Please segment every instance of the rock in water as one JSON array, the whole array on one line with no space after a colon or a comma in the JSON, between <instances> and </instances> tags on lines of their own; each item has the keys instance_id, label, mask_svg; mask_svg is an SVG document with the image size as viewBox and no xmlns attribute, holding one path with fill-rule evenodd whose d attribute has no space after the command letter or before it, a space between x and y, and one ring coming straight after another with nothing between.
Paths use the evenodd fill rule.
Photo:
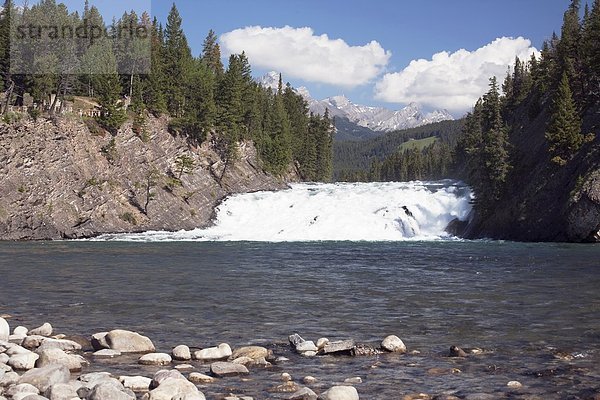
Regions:
<instances>
[{"instance_id":1,"label":"rock in water","mask_svg":"<svg viewBox=\"0 0 600 400\"><path fill-rule=\"evenodd\" d=\"M466 357L468 356L466 352L462 349L461 348L454 345L450 347L449 353L449 357Z\"/></svg>"},{"instance_id":2,"label":"rock in water","mask_svg":"<svg viewBox=\"0 0 600 400\"><path fill-rule=\"evenodd\" d=\"M175 347L172 351L173 359L180 361L187 361L192 359L190 349L188 346L184 345L180 345Z\"/></svg>"},{"instance_id":3,"label":"rock in water","mask_svg":"<svg viewBox=\"0 0 600 400\"><path fill-rule=\"evenodd\" d=\"M223 343L216 347L206 348L195 352L193 357L197 360L203 361L220 360L229 358L233 354L230 347L227 343Z\"/></svg>"},{"instance_id":4,"label":"rock in water","mask_svg":"<svg viewBox=\"0 0 600 400\"><path fill-rule=\"evenodd\" d=\"M4 318L0 317L0 340L7 341L8 341L10 334L10 328L8 323Z\"/></svg>"},{"instance_id":5,"label":"rock in water","mask_svg":"<svg viewBox=\"0 0 600 400\"><path fill-rule=\"evenodd\" d=\"M319 400L359 400L359 396L357 391L354 387L350 386L335 386L320 395Z\"/></svg>"},{"instance_id":6,"label":"rock in water","mask_svg":"<svg viewBox=\"0 0 600 400\"><path fill-rule=\"evenodd\" d=\"M36 387L41 393L45 393L48 388L59 383L68 383L70 379L70 373L67 367L63 365L51 365L46 367L33 369L20 376L19 383L29 383Z\"/></svg>"},{"instance_id":7,"label":"rock in water","mask_svg":"<svg viewBox=\"0 0 600 400\"><path fill-rule=\"evenodd\" d=\"M153 352L155 351L155 347L150 339L135 332L123 330L112 330L105 337L106 342L110 349L117 350L126 353L142 353Z\"/></svg>"},{"instance_id":8,"label":"rock in water","mask_svg":"<svg viewBox=\"0 0 600 400\"><path fill-rule=\"evenodd\" d=\"M46 322L41 326L37 328L33 329L28 332L28 335L35 335L48 337L52 335L53 329L52 325L51 324Z\"/></svg>"},{"instance_id":9,"label":"rock in water","mask_svg":"<svg viewBox=\"0 0 600 400\"><path fill-rule=\"evenodd\" d=\"M289 400L317 400L318 397L315 392L310 389L311 388L304 387L299 390L288 397Z\"/></svg>"},{"instance_id":10,"label":"rock in water","mask_svg":"<svg viewBox=\"0 0 600 400\"><path fill-rule=\"evenodd\" d=\"M210 376L201 373L195 372L189 374L188 380L193 383L197 384L210 383L215 382L216 379Z\"/></svg>"},{"instance_id":11,"label":"rock in water","mask_svg":"<svg viewBox=\"0 0 600 400\"><path fill-rule=\"evenodd\" d=\"M100 332L92 335L91 340L91 344L93 348L97 351L110 348L107 342L106 341L106 337L108 333L109 332Z\"/></svg>"},{"instance_id":12,"label":"rock in water","mask_svg":"<svg viewBox=\"0 0 600 400\"><path fill-rule=\"evenodd\" d=\"M103 358L113 358L119 356L121 356L122 353L120 351L109 349L105 349L94 352L93 355L94 357Z\"/></svg>"},{"instance_id":13,"label":"rock in water","mask_svg":"<svg viewBox=\"0 0 600 400\"><path fill-rule=\"evenodd\" d=\"M157 365L161 366L170 364L172 360L170 355L163 353L149 353L141 357L138 361L139 364L146 365Z\"/></svg>"},{"instance_id":14,"label":"rock in water","mask_svg":"<svg viewBox=\"0 0 600 400\"><path fill-rule=\"evenodd\" d=\"M329 342L323 345L322 350L323 353L326 354L346 352L350 352L355 346L354 340L345 340L339 341Z\"/></svg>"},{"instance_id":15,"label":"rock in water","mask_svg":"<svg viewBox=\"0 0 600 400\"><path fill-rule=\"evenodd\" d=\"M236 375L247 374L250 372L244 365L227 362L216 362L210 365L211 373L216 376L221 377Z\"/></svg>"},{"instance_id":16,"label":"rock in water","mask_svg":"<svg viewBox=\"0 0 600 400\"><path fill-rule=\"evenodd\" d=\"M390 335L385 338L382 342L381 347L387 351L391 352L400 353L406 353L406 347L402 340L398 337L394 335Z\"/></svg>"},{"instance_id":17,"label":"rock in water","mask_svg":"<svg viewBox=\"0 0 600 400\"><path fill-rule=\"evenodd\" d=\"M289 336L289 338L288 338L291 345L295 348L301 343L305 342L305 341L299 334L295 333L295 334Z\"/></svg>"},{"instance_id":18,"label":"rock in water","mask_svg":"<svg viewBox=\"0 0 600 400\"><path fill-rule=\"evenodd\" d=\"M230 358L233 360L243 357L247 357L253 360L265 359L269 356L269 352L266 348L259 346L245 346L235 350Z\"/></svg>"},{"instance_id":19,"label":"rock in water","mask_svg":"<svg viewBox=\"0 0 600 400\"><path fill-rule=\"evenodd\" d=\"M205 400L205 396L198 389L194 384L185 379L171 378L167 378L162 381L158 387L149 392L147 396L147 400L170 400L174 399L197 400Z\"/></svg>"}]
</instances>

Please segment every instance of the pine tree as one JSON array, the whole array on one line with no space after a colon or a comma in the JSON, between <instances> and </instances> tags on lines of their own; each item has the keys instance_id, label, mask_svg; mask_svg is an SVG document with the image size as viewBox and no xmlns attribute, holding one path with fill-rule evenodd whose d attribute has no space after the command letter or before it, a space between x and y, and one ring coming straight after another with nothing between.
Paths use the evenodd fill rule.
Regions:
<instances>
[{"instance_id":1,"label":"pine tree","mask_svg":"<svg viewBox=\"0 0 600 400\"><path fill-rule=\"evenodd\" d=\"M549 149L551 156L551 161L559 165L565 165L579 149L583 142L583 136L581 133L581 122L576 111L576 107L569 84L568 75L564 72L554 99L552 114L549 126L546 133L546 138L549 143Z\"/></svg>"},{"instance_id":2,"label":"pine tree","mask_svg":"<svg viewBox=\"0 0 600 400\"><path fill-rule=\"evenodd\" d=\"M177 117L182 117L185 106L185 84L188 79L192 61L191 51L184 33L182 29L182 19L174 3L168 15L165 32L164 69L169 72L165 74L166 82L166 97L168 110L171 115Z\"/></svg>"},{"instance_id":3,"label":"pine tree","mask_svg":"<svg viewBox=\"0 0 600 400\"><path fill-rule=\"evenodd\" d=\"M582 60L586 77L584 85L584 89L588 104L594 104L600 101L600 0L594 0L592 8L584 22L582 37Z\"/></svg>"},{"instance_id":4,"label":"pine tree","mask_svg":"<svg viewBox=\"0 0 600 400\"><path fill-rule=\"evenodd\" d=\"M211 29L208 34L203 43L202 59L208 67L215 75L218 79L222 75L224 71L224 67L221 61L221 54L219 45L217 42L217 36L213 30Z\"/></svg>"}]
</instances>

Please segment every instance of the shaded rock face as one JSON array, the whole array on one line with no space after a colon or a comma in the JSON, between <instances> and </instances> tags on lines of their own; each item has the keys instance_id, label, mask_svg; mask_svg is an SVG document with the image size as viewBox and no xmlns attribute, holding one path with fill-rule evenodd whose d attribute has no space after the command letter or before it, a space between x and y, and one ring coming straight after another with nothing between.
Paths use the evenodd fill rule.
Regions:
<instances>
[{"instance_id":1,"label":"shaded rock face","mask_svg":"<svg viewBox=\"0 0 600 400\"><path fill-rule=\"evenodd\" d=\"M252 142L240 144L240 158L223 173L224 163L209 139L199 146L191 145L185 138L172 136L167 130L168 120L149 118L146 125L147 137L141 138L132 131L130 123L126 123L114 138L108 133L95 135L77 118L65 118L54 122L46 120L26 121L11 125L0 124L0 239L11 240L77 238L89 237L104 233L136 232L150 230L170 230L191 229L207 226L213 216L213 210L220 201L230 194L263 190L274 190L286 187L284 180L294 180L294 173L280 180L262 171ZM189 156L194 162L194 169L180 176L176 161L179 156ZM149 191L151 200L147 202Z\"/></svg>"}]
</instances>

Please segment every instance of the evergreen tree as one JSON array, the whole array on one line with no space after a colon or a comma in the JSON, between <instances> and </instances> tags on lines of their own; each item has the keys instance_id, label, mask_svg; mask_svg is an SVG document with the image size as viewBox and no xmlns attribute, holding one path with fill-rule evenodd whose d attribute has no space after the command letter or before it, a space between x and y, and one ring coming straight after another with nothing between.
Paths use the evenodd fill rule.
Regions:
<instances>
[{"instance_id":1,"label":"evergreen tree","mask_svg":"<svg viewBox=\"0 0 600 400\"><path fill-rule=\"evenodd\" d=\"M583 142L583 136L581 133L581 122L578 116L570 88L567 73L564 72L554 99L553 108L550 124L547 130L546 137L549 143L549 149L553 162L559 165L565 165L579 149Z\"/></svg>"},{"instance_id":2,"label":"evergreen tree","mask_svg":"<svg viewBox=\"0 0 600 400\"><path fill-rule=\"evenodd\" d=\"M182 19L174 3L168 15L164 38L165 36L164 60L164 70L169 72L165 74L166 88L166 99L168 111L174 117L182 117L185 106L185 85L188 79L192 60L191 51L182 29Z\"/></svg>"},{"instance_id":3,"label":"evergreen tree","mask_svg":"<svg viewBox=\"0 0 600 400\"><path fill-rule=\"evenodd\" d=\"M582 38L582 55L585 74L586 78L584 84L584 91L589 105L596 104L600 99L600 0L594 0L592 8L584 22Z\"/></svg>"},{"instance_id":4,"label":"evergreen tree","mask_svg":"<svg viewBox=\"0 0 600 400\"><path fill-rule=\"evenodd\" d=\"M202 57L204 61L208 67L215 75L218 79L222 75L224 71L224 67L221 61L221 54L219 45L217 42L217 37L214 31L211 29L208 34L204 41L203 46Z\"/></svg>"}]
</instances>

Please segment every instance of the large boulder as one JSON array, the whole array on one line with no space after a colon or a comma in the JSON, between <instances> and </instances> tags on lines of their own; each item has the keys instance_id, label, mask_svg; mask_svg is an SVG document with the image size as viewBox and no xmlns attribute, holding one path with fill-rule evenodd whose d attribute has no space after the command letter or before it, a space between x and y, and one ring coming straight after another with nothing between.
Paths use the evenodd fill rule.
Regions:
<instances>
[{"instance_id":1,"label":"large boulder","mask_svg":"<svg viewBox=\"0 0 600 400\"><path fill-rule=\"evenodd\" d=\"M34 386L30 384L26 383L21 383L23 384L19 384L12 386L6 390L4 394L8 396L9 397L13 398L18 394L39 394L39 390Z\"/></svg>"},{"instance_id":2,"label":"large boulder","mask_svg":"<svg viewBox=\"0 0 600 400\"><path fill-rule=\"evenodd\" d=\"M70 378L70 373L67 367L63 365L52 365L40 368L33 369L20 376L19 383L28 383L36 387L41 393L45 393L48 388L59 383L68 383Z\"/></svg>"},{"instance_id":3,"label":"large boulder","mask_svg":"<svg viewBox=\"0 0 600 400\"><path fill-rule=\"evenodd\" d=\"M10 334L10 328L8 323L4 318L0 317L0 340L7 341L8 341Z\"/></svg>"},{"instance_id":4,"label":"large boulder","mask_svg":"<svg viewBox=\"0 0 600 400\"><path fill-rule=\"evenodd\" d=\"M108 333L109 332L100 332L92 335L90 342L94 350L98 351L99 350L108 349L110 348L107 342L106 341L106 337Z\"/></svg>"},{"instance_id":5,"label":"large boulder","mask_svg":"<svg viewBox=\"0 0 600 400\"><path fill-rule=\"evenodd\" d=\"M292 394L287 398L290 400L317 400L318 397L314 391L307 387L304 387Z\"/></svg>"},{"instance_id":6,"label":"large boulder","mask_svg":"<svg viewBox=\"0 0 600 400\"><path fill-rule=\"evenodd\" d=\"M125 330L114 330L109 332L105 337L106 342L110 349L117 350L126 353L147 353L155 351L155 346L149 338L138 333Z\"/></svg>"},{"instance_id":7,"label":"large boulder","mask_svg":"<svg viewBox=\"0 0 600 400\"><path fill-rule=\"evenodd\" d=\"M78 351L82 349L82 345L74 341L65 339L60 339L46 338L40 343L42 344L38 347L38 351L45 349L54 348L59 349L65 351Z\"/></svg>"},{"instance_id":8,"label":"large boulder","mask_svg":"<svg viewBox=\"0 0 600 400\"><path fill-rule=\"evenodd\" d=\"M334 386L319 396L319 400L359 400L359 396L357 391L354 387L350 386Z\"/></svg>"},{"instance_id":9,"label":"large boulder","mask_svg":"<svg viewBox=\"0 0 600 400\"><path fill-rule=\"evenodd\" d=\"M227 343L223 343L216 347L206 348L195 352L194 357L196 360L205 361L221 360L229 358L232 354L231 348Z\"/></svg>"},{"instance_id":10,"label":"large boulder","mask_svg":"<svg viewBox=\"0 0 600 400\"><path fill-rule=\"evenodd\" d=\"M87 365L87 361L82 356L69 354L58 348L45 348L47 349L38 350L39 358L36 363L36 367L43 367L56 364L64 365L71 371L80 371L83 365Z\"/></svg>"},{"instance_id":11,"label":"large boulder","mask_svg":"<svg viewBox=\"0 0 600 400\"><path fill-rule=\"evenodd\" d=\"M157 387L165 380L169 378L186 380L185 376L177 370L158 370L154 375L150 387L151 390Z\"/></svg>"}]
</instances>

